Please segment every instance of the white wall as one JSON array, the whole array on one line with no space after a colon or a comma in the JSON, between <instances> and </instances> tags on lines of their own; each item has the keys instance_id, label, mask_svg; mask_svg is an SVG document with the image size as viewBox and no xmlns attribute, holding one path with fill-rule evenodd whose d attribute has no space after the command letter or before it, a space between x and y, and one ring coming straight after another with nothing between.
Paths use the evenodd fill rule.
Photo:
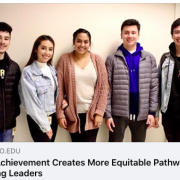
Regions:
<instances>
[{"instance_id":1,"label":"white wall","mask_svg":"<svg viewBox=\"0 0 180 180\"><path fill-rule=\"evenodd\" d=\"M171 42L170 27L173 21L180 16L180 5L178 4L128 4L59 4L47 4L49 3L41 4L5 4L0 4L1 12L1 20L10 24L13 28L11 45L8 51L9 55L19 64L22 69L28 60L34 42L37 37L43 34L47 34L52 36L56 44L54 58L54 64L55 66L61 54L72 50L72 33L79 28L84 28L90 31L92 36L92 52L99 54L105 60L107 56L115 51L122 42L120 38L120 28L123 21L127 19L132 18L139 20L141 26L140 37L139 41L144 48L146 50L152 53L156 58L158 63L162 54L168 50L168 47ZM17 119L17 130L14 142L27 142L32 141L27 124L26 116L24 112L21 112L21 114ZM162 125L159 129L148 129L146 141L150 142L154 141L165 141ZM59 127L56 140L58 142L65 141L70 141L69 133ZM106 142L108 139L108 132L104 124L100 129L97 140L98 141ZM131 141L129 129L127 129L124 141Z\"/></svg>"}]
</instances>

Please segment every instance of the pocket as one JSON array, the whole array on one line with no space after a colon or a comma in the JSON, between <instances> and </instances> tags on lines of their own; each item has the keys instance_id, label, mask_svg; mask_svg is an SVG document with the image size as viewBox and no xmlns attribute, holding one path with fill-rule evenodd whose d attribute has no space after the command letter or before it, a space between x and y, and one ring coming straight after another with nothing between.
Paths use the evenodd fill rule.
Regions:
<instances>
[{"instance_id":1,"label":"pocket","mask_svg":"<svg viewBox=\"0 0 180 180\"><path fill-rule=\"evenodd\" d=\"M73 115L69 106L65 109L65 111L64 112L66 117L68 120L73 122L76 121Z\"/></svg>"},{"instance_id":2,"label":"pocket","mask_svg":"<svg viewBox=\"0 0 180 180\"><path fill-rule=\"evenodd\" d=\"M47 103L45 103L47 100L46 101L47 97L47 88L40 86L42 87L37 87L37 95L44 109L45 109L45 104Z\"/></svg>"},{"instance_id":3,"label":"pocket","mask_svg":"<svg viewBox=\"0 0 180 180\"><path fill-rule=\"evenodd\" d=\"M37 93L38 95L42 95L46 93L47 93L47 89L43 87L37 87Z\"/></svg>"}]
</instances>

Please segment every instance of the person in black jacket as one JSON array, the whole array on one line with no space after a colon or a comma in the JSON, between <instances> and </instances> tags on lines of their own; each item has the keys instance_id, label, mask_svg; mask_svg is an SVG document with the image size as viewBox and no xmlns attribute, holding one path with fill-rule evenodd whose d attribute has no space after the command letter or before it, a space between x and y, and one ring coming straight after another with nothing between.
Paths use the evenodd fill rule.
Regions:
<instances>
[{"instance_id":1,"label":"person in black jacket","mask_svg":"<svg viewBox=\"0 0 180 180\"><path fill-rule=\"evenodd\" d=\"M6 23L4 22L0 22L0 142L11 142L13 141L16 124L16 117L20 114L20 110L19 106L20 104L20 100L18 92L18 85L21 74L21 72L18 64L12 60L10 58L6 51L9 47L11 38L12 27Z\"/></svg>"}]
</instances>

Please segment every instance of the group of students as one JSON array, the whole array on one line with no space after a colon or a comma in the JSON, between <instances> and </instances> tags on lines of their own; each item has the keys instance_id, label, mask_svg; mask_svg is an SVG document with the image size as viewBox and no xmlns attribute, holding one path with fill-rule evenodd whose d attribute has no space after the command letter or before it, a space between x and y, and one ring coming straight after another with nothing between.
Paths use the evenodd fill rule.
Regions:
<instances>
[{"instance_id":1,"label":"group of students","mask_svg":"<svg viewBox=\"0 0 180 180\"><path fill-rule=\"evenodd\" d=\"M162 114L162 122L167 140L170 142L180 142L180 46L180 17L172 23L171 32L173 41L169 47L170 51L162 56L159 66L159 72L156 64L156 60L152 54L144 50L138 41L140 30L140 25L138 21L134 19L128 19L123 22L121 26L121 34L122 44L118 47L116 52L108 56L105 63L100 56L90 51L91 43L91 35L89 31L80 28L73 33L73 51L62 55L58 61L56 68L52 66L52 61L55 47L55 43L51 36L47 35L42 35L38 37L34 43L30 57L25 67L21 72L18 64L11 59L6 52L10 44L12 30L11 26L4 22L0 22L0 128L0 142L12 142L14 137L14 130L16 126L16 118L20 113L20 107L26 111L28 124L31 135L34 142L54 142L56 135L58 125L69 132L72 142L96 142L98 131L104 120L109 131L109 142L122 142L124 137L125 129L129 126L131 133L132 142L144 142L146 138L146 133L147 129L152 127L159 128L159 110Z\"/></svg>"}]
</instances>

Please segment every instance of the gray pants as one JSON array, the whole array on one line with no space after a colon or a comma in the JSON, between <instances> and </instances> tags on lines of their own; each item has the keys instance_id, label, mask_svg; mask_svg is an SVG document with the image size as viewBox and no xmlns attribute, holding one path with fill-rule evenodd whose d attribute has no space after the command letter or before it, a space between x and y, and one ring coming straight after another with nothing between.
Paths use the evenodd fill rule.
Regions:
<instances>
[{"instance_id":1,"label":"gray pants","mask_svg":"<svg viewBox=\"0 0 180 180\"><path fill-rule=\"evenodd\" d=\"M113 116L113 119L115 124L115 128L112 127L112 130L113 128L114 132L109 131L109 142L122 142L124 138L125 129L129 126L131 132L131 136L132 142L145 142L146 134L147 127L146 120L138 121L134 121L130 120L117 116Z\"/></svg>"}]
</instances>

